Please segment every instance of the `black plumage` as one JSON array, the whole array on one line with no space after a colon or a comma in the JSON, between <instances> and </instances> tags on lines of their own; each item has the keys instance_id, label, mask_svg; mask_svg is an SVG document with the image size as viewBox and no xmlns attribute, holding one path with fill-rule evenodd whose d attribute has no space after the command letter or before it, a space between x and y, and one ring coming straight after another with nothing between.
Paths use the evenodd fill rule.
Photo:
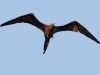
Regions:
<instances>
[{"instance_id":1,"label":"black plumage","mask_svg":"<svg viewBox=\"0 0 100 75\"><path fill-rule=\"evenodd\" d=\"M2 24L1 25L0 27L13 24L18 23L23 23L21 22L26 23L28 23L32 25L37 27L38 28L43 31L45 39L44 46L44 50L43 54L44 54L48 46L50 39L51 38L53 37L53 34L57 33L55 32L66 31L71 31L78 32L78 31L88 37L93 40L99 44L100 44L100 43L87 29L78 22L77 21L73 21L64 25L60 26L54 26L55 23L52 23L48 25L49 24L45 24L39 21L34 15L35 14L30 13L29 14L23 15L11 20L6 22Z\"/></svg>"}]
</instances>

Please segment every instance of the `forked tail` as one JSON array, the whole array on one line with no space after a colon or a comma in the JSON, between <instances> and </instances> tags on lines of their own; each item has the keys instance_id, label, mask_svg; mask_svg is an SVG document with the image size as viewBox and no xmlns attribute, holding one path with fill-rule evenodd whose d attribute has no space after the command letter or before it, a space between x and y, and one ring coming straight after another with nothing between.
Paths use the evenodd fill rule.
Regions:
<instances>
[{"instance_id":1,"label":"forked tail","mask_svg":"<svg viewBox=\"0 0 100 75\"><path fill-rule=\"evenodd\" d=\"M44 44L44 50L43 55L45 53L49 43L50 39L51 38L46 38Z\"/></svg>"}]
</instances>

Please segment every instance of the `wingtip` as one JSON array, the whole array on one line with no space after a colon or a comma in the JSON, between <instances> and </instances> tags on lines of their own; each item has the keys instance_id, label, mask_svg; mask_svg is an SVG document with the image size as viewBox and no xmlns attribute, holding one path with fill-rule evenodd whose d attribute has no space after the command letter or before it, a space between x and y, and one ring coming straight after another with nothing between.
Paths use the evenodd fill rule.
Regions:
<instances>
[{"instance_id":1,"label":"wingtip","mask_svg":"<svg viewBox=\"0 0 100 75\"><path fill-rule=\"evenodd\" d=\"M99 45L100 43L100 42L98 40L96 41Z\"/></svg>"},{"instance_id":2,"label":"wingtip","mask_svg":"<svg viewBox=\"0 0 100 75\"><path fill-rule=\"evenodd\" d=\"M4 23L0 25L0 27L2 27L8 24Z\"/></svg>"},{"instance_id":3,"label":"wingtip","mask_svg":"<svg viewBox=\"0 0 100 75\"><path fill-rule=\"evenodd\" d=\"M1 25L0 25L1 28L3 26Z\"/></svg>"},{"instance_id":4,"label":"wingtip","mask_svg":"<svg viewBox=\"0 0 100 75\"><path fill-rule=\"evenodd\" d=\"M100 42L99 43L100 45Z\"/></svg>"},{"instance_id":5,"label":"wingtip","mask_svg":"<svg viewBox=\"0 0 100 75\"><path fill-rule=\"evenodd\" d=\"M100 42L96 42L99 44L100 44Z\"/></svg>"}]
</instances>

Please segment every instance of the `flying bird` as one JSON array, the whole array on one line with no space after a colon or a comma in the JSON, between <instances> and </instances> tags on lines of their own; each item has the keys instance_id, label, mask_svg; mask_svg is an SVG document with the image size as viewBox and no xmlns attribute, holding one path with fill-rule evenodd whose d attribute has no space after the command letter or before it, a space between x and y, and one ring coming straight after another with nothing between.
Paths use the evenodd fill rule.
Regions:
<instances>
[{"instance_id":1,"label":"flying bird","mask_svg":"<svg viewBox=\"0 0 100 75\"><path fill-rule=\"evenodd\" d=\"M34 14L30 13L23 15L11 20L6 22L2 24L1 25L0 27L13 24L18 23L23 23L21 22L26 23L27 23L37 27L38 28L42 31L43 31L45 39L44 45L44 49L43 54L45 53L49 43L51 37L52 39L53 35L57 32L64 31L71 31L78 32L78 31L82 34L83 34L89 38L93 40L99 44L100 44L100 43L87 29L78 22L77 21L73 21L61 26L55 26L54 27L55 23L47 24L45 24L41 22L36 18Z\"/></svg>"}]
</instances>

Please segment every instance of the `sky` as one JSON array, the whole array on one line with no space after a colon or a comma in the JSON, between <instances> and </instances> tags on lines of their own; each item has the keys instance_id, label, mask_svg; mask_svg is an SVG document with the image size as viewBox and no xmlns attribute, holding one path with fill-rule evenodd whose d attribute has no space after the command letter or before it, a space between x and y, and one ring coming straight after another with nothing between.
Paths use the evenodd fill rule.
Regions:
<instances>
[{"instance_id":1,"label":"sky","mask_svg":"<svg viewBox=\"0 0 100 75\"><path fill-rule=\"evenodd\" d=\"M43 54L44 39L44 35L43 32L34 26L24 23L19 23L15 24L3 27L0 28L0 75L100 75L100 44L97 43L88 38L82 34L68 31L56 33L53 38L51 38L49 45L45 54ZM68 23L74 20L78 21L81 24L85 27L100 41L100 34L97 33L100 32L100 0L47 0L1 0L0 3L0 24L15 18L19 16L24 15L29 13L33 13L38 19L40 21L43 23L48 24L55 22L56 22L55 26L60 26Z\"/></svg>"}]
</instances>

